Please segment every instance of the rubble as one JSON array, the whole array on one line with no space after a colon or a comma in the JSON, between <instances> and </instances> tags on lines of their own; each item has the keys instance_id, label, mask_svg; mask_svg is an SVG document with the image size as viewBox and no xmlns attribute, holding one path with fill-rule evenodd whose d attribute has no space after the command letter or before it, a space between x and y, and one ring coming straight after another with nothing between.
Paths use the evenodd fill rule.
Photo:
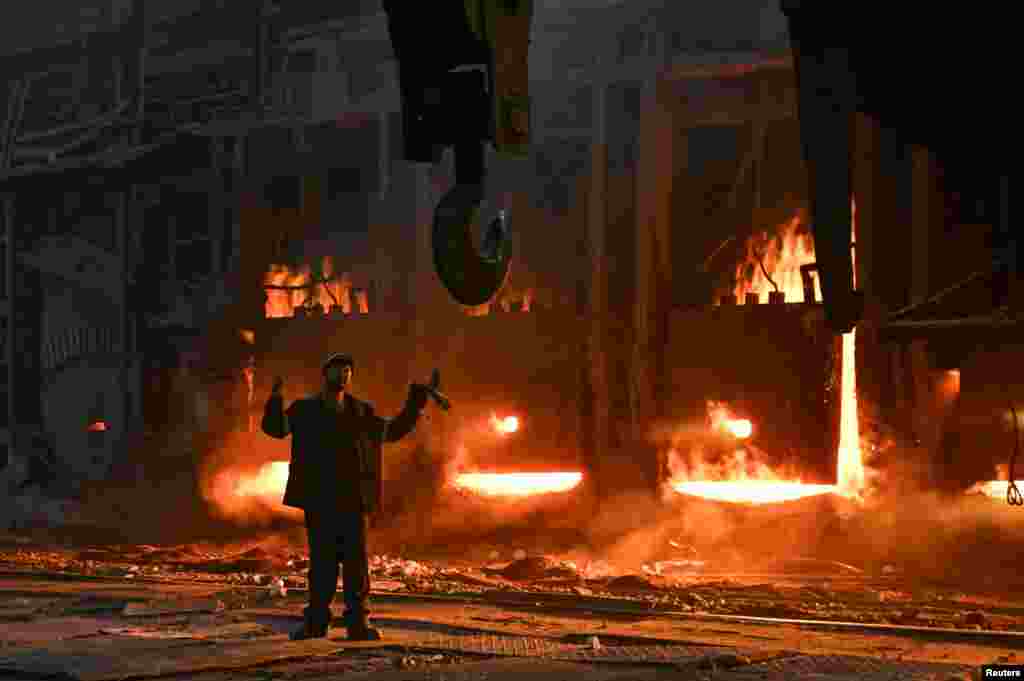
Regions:
<instances>
[{"instance_id":1,"label":"rubble","mask_svg":"<svg viewBox=\"0 0 1024 681\"><path fill-rule=\"evenodd\" d=\"M483 568L484 574L501 576L507 579L519 581L558 578L562 579L571 578L577 578L579 574L574 565L568 564L541 556L535 556L516 560L503 568L499 569Z\"/></svg>"},{"instance_id":2,"label":"rubble","mask_svg":"<svg viewBox=\"0 0 1024 681\"><path fill-rule=\"evenodd\" d=\"M731 580L701 578L700 572L673 572L688 569L687 559L653 562L634 573L623 573L608 562L597 560L574 562L536 554L507 564L455 566L391 555L371 556L372 589L379 593L437 594L505 599L512 595L549 594L584 599L598 598L647 604L651 607L686 612L928 626L993 631L1024 630L1024 618L1014 613L994 614L992 600L969 596L950 588L921 589L904 584L899 576L876 576L844 570L842 574L813 575L800 571L772 583L755 583L739 575ZM302 553L265 547L217 547L201 544L174 546L117 545L73 547L35 544L10 538L0 543L0 565L15 569L133 580L140 583L181 583L214 585L212 597L228 610L258 607L289 597L304 598L308 560ZM140 603L63 599L60 603L23 605L0 602L0 616L7 620L53 614L124 612L128 616L176 615L193 607L208 611L217 607L148 601ZM240 561L258 561L280 566L268 571L237 570Z\"/></svg>"},{"instance_id":3,"label":"rubble","mask_svg":"<svg viewBox=\"0 0 1024 681\"><path fill-rule=\"evenodd\" d=\"M721 669L727 670L751 664L750 658L745 656L734 653L724 653L720 654L711 655L700 658L696 665L698 669L715 671Z\"/></svg>"},{"instance_id":4,"label":"rubble","mask_svg":"<svg viewBox=\"0 0 1024 681\"><path fill-rule=\"evenodd\" d=\"M663 580L659 580L655 576L646 577L638 575L625 575L613 578L607 583L606 587L609 591L614 592L655 591L665 588L668 584Z\"/></svg>"}]
</instances>

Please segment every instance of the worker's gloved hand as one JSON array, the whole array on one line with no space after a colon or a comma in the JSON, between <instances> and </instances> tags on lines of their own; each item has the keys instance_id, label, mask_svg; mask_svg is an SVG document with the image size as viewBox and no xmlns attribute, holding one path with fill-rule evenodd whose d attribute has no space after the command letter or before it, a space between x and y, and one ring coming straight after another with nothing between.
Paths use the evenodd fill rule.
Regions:
<instances>
[{"instance_id":1,"label":"worker's gloved hand","mask_svg":"<svg viewBox=\"0 0 1024 681\"><path fill-rule=\"evenodd\" d=\"M283 379L280 377L275 377L269 398L269 400L274 401L276 400L283 401L283 396L282 392L283 384Z\"/></svg>"},{"instance_id":2,"label":"worker's gloved hand","mask_svg":"<svg viewBox=\"0 0 1024 681\"><path fill-rule=\"evenodd\" d=\"M429 395L429 389L424 385L413 382L410 386L408 401L414 410L418 411L422 411L425 407L427 403Z\"/></svg>"}]
</instances>

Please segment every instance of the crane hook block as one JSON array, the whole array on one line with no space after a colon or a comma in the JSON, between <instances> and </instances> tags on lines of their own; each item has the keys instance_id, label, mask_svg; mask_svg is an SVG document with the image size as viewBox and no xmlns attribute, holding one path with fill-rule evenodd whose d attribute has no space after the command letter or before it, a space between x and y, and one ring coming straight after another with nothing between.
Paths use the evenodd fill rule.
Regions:
<instances>
[{"instance_id":1,"label":"crane hook block","mask_svg":"<svg viewBox=\"0 0 1024 681\"><path fill-rule=\"evenodd\" d=\"M508 231L504 213L495 218L478 249L474 235L486 191L485 145L492 141L497 155L508 158L526 158L529 152L530 110L528 67L529 36L534 7L534 0L470 0L429 3L384 0L392 46L397 57L405 159L415 162L436 162L443 147L455 147L456 183L436 207L432 228L433 256L438 277L458 303L471 306L486 303L498 293L509 275L509 258L505 241Z\"/></svg>"},{"instance_id":2,"label":"crane hook block","mask_svg":"<svg viewBox=\"0 0 1024 681\"><path fill-rule=\"evenodd\" d=\"M435 212L432 237L434 265L439 278L455 300L462 305L475 306L489 302L504 286L510 270L510 258L505 247L504 216L498 216L490 224L480 249L473 235L474 228L479 222L480 208L484 198L483 185L467 184L456 184L440 201Z\"/></svg>"}]
</instances>

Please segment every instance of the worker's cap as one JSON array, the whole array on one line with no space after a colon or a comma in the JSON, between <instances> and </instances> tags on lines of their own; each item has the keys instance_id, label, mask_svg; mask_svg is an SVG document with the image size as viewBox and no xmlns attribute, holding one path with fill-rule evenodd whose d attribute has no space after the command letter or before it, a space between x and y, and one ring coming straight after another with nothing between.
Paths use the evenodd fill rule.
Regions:
<instances>
[{"instance_id":1,"label":"worker's cap","mask_svg":"<svg viewBox=\"0 0 1024 681\"><path fill-rule=\"evenodd\" d=\"M331 367L336 366L340 367L349 366L354 372L354 361L351 355L343 353L334 353L326 359L322 366L322 372L325 373Z\"/></svg>"}]
</instances>

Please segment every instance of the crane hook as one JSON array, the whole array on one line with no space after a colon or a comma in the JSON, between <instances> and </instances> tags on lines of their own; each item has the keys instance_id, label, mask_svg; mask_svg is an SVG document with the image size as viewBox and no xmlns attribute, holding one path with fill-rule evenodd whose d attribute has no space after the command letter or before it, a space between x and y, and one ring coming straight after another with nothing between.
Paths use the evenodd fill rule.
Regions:
<instances>
[{"instance_id":1,"label":"crane hook","mask_svg":"<svg viewBox=\"0 0 1024 681\"><path fill-rule=\"evenodd\" d=\"M507 252L508 220L504 211L490 222L482 239L475 238L486 196L486 145L492 141L497 154L505 158L528 158L530 138L528 57L534 0L465 0L461 2L428 3L383 0L392 44L398 64L405 159L413 162L434 163L441 148L455 147L455 184L437 204L432 225L432 255L439 280L460 305L475 306L489 302L501 289L509 275L511 253Z\"/></svg>"},{"instance_id":2,"label":"crane hook","mask_svg":"<svg viewBox=\"0 0 1024 681\"><path fill-rule=\"evenodd\" d=\"M474 232L479 222L485 191L483 184L456 184L446 193L437 206L433 220L432 245L435 269L442 283L457 302L467 306L481 305L491 300L504 286L510 272L510 256L506 248L507 228L507 214L502 210L490 223L478 249Z\"/></svg>"}]
</instances>

